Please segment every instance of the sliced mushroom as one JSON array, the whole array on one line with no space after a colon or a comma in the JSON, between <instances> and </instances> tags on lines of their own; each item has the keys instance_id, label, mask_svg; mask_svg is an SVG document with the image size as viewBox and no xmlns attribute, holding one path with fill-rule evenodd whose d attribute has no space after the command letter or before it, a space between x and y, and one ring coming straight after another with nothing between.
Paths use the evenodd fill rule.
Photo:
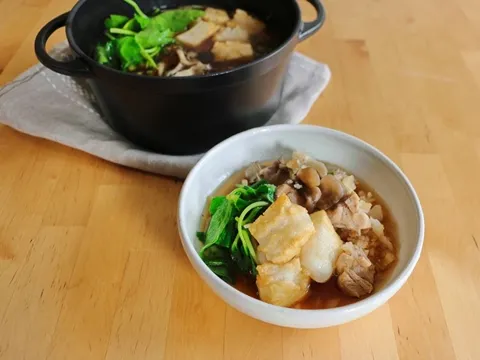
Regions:
<instances>
[{"instance_id":1,"label":"sliced mushroom","mask_svg":"<svg viewBox=\"0 0 480 360\"><path fill-rule=\"evenodd\" d=\"M328 209L337 203L343 198L344 194L344 189L340 181L331 175L327 175L321 179L320 183L321 197L317 204L317 208L325 210Z\"/></svg>"},{"instance_id":2,"label":"sliced mushroom","mask_svg":"<svg viewBox=\"0 0 480 360\"><path fill-rule=\"evenodd\" d=\"M172 76L176 74L178 72L182 70L183 70L184 66L180 61L173 70L168 71L166 75L168 76Z\"/></svg>"},{"instance_id":3,"label":"sliced mushroom","mask_svg":"<svg viewBox=\"0 0 480 360\"><path fill-rule=\"evenodd\" d=\"M165 63L161 62L157 64L157 70L158 76L162 76L165 70Z\"/></svg>"},{"instance_id":4,"label":"sliced mushroom","mask_svg":"<svg viewBox=\"0 0 480 360\"><path fill-rule=\"evenodd\" d=\"M314 159L310 158L305 162L306 165L315 169L319 174L322 178L328 174L328 170L325 164L324 163Z\"/></svg>"},{"instance_id":5,"label":"sliced mushroom","mask_svg":"<svg viewBox=\"0 0 480 360\"><path fill-rule=\"evenodd\" d=\"M320 177L318 173L314 168L310 167L308 167L301 169L297 174L297 176L307 187L312 188L318 187L320 184Z\"/></svg>"},{"instance_id":6,"label":"sliced mushroom","mask_svg":"<svg viewBox=\"0 0 480 360\"><path fill-rule=\"evenodd\" d=\"M292 203L305 207L305 198L298 190L294 190L286 195L288 196L288 197Z\"/></svg>"},{"instance_id":7,"label":"sliced mushroom","mask_svg":"<svg viewBox=\"0 0 480 360\"><path fill-rule=\"evenodd\" d=\"M312 187L314 188L309 188L304 192L305 202L305 206L309 213L315 212L314 211L317 203L320 199L322 194L320 189L317 187Z\"/></svg>"},{"instance_id":8,"label":"sliced mushroom","mask_svg":"<svg viewBox=\"0 0 480 360\"><path fill-rule=\"evenodd\" d=\"M276 193L276 198L279 198L280 196L285 194L289 198L292 203L303 206L305 205L305 198L300 191L297 190L291 186L285 183L284 184L277 186Z\"/></svg>"},{"instance_id":9,"label":"sliced mushroom","mask_svg":"<svg viewBox=\"0 0 480 360\"><path fill-rule=\"evenodd\" d=\"M200 62L197 62L196 64L187 69L180 71L173 75L175 77L199 75L205 73L205 71L210 70L211 66L208 64L204 64Z\"/></svg>"},{"instance_id":10,"label":"sliced mushroom","mask_svg":"<svg viewBox=\"0 0 480 360\"><path fill-rule=\"evenodd\" d=\"M181 48L178 48L176 51L177 54L181 63L187 67L192 66L198 63L198 61L192 61L188 60L184 52Z\"/></svg>"}]
</instances>

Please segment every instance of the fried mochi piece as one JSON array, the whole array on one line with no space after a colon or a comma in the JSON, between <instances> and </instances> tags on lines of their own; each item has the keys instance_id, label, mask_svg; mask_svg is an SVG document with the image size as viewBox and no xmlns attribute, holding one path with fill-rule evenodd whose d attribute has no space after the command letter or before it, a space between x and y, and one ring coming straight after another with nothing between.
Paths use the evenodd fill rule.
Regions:
<instances>
[{"instance_id":1,"label":"fried mochi piece","mask_svg":"<svg viewBox=\"0 0 480 360\"><path fill-rule=\"evenodd\" d=\"M277 264L283 264L288 262L300 254L301 249L316 230L309 215L307 210L303 207L292 203L286 195L281 195L255 222L250 225L249 230L252 235L259 243L258 250L264 253L268 261Z\"/></svg>"},{"instance_id":2,"label":"fried mochi piece","mask_svg":"<svg viewBox=\"0 0 480 360\"><path fill-rule=\"evenodd\" d=\"M297 257L292 260L284 264L276 264L268 263L257 266L258 275L256 281L259 293L260 299L265 302L279 306L288 307L293 305L303 299L308 292L311 279L305 271L301 267L299 258Z\"/></svg>"}]
</instances>

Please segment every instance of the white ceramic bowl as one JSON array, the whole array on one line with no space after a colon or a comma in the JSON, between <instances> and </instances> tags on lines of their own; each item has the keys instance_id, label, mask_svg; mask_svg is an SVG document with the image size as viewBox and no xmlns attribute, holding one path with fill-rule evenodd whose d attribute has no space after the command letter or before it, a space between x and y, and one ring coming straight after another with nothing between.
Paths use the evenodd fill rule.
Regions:
<instances>
[{"instance_id":1,"label":"white ceramic bowl","mask_svg":"<svg viewBox=\"0 0 480 360\"><path fill-rule=\"evenodd\" d=\"M368 314L389 300L404 284L412 272L420 256L424 237L424 218L419 200L411 184L399 167L377 149L358 139L344 133L322 127L302 125L279 125L250 130L229 138L213 148L204 156L189 174L181 191L178 214L178 224L183 246L193 267L210 288L227 303L238 310L254 318L276 325L298 328L319 328L342 324ZM338 165L357 176L375 189L388 205L398 225L399 245L399 260L389 280L383 287L367 298L353 304L332 309L318 310L305 310L284 308L268 304L244 294L221 280L203 262L197 253L201 245L196 238L207 197L225 180L231 175L254 161L270 160L291 155L292 150L298 150L321 160Z\"/></svg>"}]
</instances>

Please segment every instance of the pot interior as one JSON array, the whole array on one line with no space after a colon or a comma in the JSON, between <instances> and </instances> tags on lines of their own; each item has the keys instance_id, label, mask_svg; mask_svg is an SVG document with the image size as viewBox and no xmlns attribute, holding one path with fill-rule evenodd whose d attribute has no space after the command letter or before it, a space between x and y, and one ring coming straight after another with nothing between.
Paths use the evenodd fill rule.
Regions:
<instances>
[{"instance_id":1,"label":"pot interior","mask_svg":"<svg viewBox=\"0 0 480 360\"><path fill-rule=\"evenodd\" d=\"M230 11L240 8L256 16L267 23L273 33L277 35L282 45L295 34L300 17L299 9L294 0L136 0L137 4L148 14L156 8L164 9L191 5L210 6L224 9ZM121 0L85 0L76 5L70 24L72 38L71 38L85 55L92 58L96 44L103 39L104 27L104 19L112 14L119 14L129 16L133 16L133 8Z\"/></svg>"}]
</instances>

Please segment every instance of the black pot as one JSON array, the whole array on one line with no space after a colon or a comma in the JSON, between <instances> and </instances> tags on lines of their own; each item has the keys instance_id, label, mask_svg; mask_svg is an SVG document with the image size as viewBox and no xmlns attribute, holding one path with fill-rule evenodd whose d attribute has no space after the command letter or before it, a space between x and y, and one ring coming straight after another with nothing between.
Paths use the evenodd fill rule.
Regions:
<instances>
[{"instance_id":1,"label":"black pot","mask_svg":"<svg viewBox=\"0 0 480 360\"><path fill-rule=\"evenodd\" d=\"M314 22L302 23L300 10L295 0L138 0L139 7L147 11L155 7L166 8L190 5L207 5L231 10L241 8L266 21L282 38L281 45L273 53L250 63L225 72L193 77L176 78L152 77L126 73L101 65L92 58L94 48L104 31L104 19L112 13L132 15L132 8L121 0L80 0L71 11L55 18L41 29L35 40L35 51L40 62L53 71L70 76L87 77L104 117L110 126L134 143L155 151L168 154L191 154L203 152L229 136L247 129L264 125L276 111L280 102L287 65L295 45L320 29L326 15L319 0L308 0L317 10L317 18ZM46 53L45 46L48 38L54 31L65 25L68 43L78 57L71 62L60 62L53 59Z\"/></svg>"}]
</instances>

